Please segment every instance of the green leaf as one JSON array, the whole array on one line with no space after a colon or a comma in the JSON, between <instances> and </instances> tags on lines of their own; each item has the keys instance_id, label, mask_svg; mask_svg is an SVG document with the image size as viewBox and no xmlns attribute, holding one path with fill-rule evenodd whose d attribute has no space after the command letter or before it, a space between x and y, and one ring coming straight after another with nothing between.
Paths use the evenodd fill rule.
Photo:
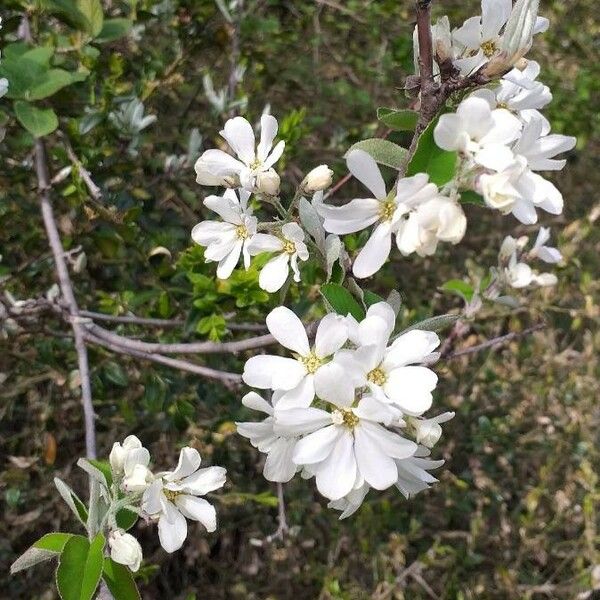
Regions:
<instances>
[{"instance_id":1,"label":"green leaf","mask_svg":"<svg viewBox=\"0 0 600 600\"><path fill-rule=\"evenodd\" d=\"M384 299L380 296L379 295L368 290L367 289L364 293L364 301L367 307L369 307L374 304L384 301Z\"/></svg>"},{"instance_id":2,"label":"green leaf","mask_svg":"<svg viewBox=\"0 0 600 600\"><path fill-rule=\"evenodd\" d=\"M453 279L448 281L442 285L440 289L447 292L454 293L462 297L465 301L470 302L473 296L474 292L472 286L468 283L457 279Z\"/></svg>"},{"instance_id":3,"label":"green leaf","mask_svg":"<svg viewBox=\"0 0 600 600\"><path fill-rule=\"evenodd\" d=\"M454 324L460 317L460 315L446 314L430 318L424 320L413 324L403 331L399 335L415 329L427 331L438 332Z\"/></svg>"},{"instance_id":4,"label":"green leaf","mask_svg":"<svg viewBox=\"0 0 600 600\"><path fill-rule=\"evenodd\" d=\"M40 109L26 102L20 101L16 101L14 107L16 117L23 127L36 137L41 137L54 131L58 126L58 119L55 113L52 109Z\"/></svg>"},{"instance_id":5,"label":"green leaf","mask_svg":"<svg viewBox=\"0 0 600 600\"><path fill-rule=\"evenodd\" d=\"M117 512L116 517L116 522L118 527L126 531L132 528L139 518L138 514L131 510L127 509L122 509Z\"/></svg>"},{"instance_id":6,"label":"green leaf","mask_svg":"<svg viewBox=\"0 0 600 600\"><path fill-rule=\"evenodd\" d=\"M60 69L51 69L45 73L35 85L31 86L27 94L28 99L33 100L39 100L51 96L61 89L87 77L87 73L73 73Z\"/></svg>"},{"instance_id":7,"label":"green leaf","mask_svg":"<svg viewBox=\"0 0 600 600\"><path fill-rule=\"evenodd\" d=\"M68 541L74 535L65 533L51 533L45 535L36 542L11 565L10 569L11 575L30 567L58 556Z\"/></svg>"},{"instance_id":8,"label":"green leaf","mask_svg":"<svg viewBox=\"0 0 600 600\"><path fill-rule=\"evenodd\" d=\"M20 57L4 58L0 64L0 76L9 80L9 86L6 97L12 99L21 99L26 98L28 91L40 81L41 82L48 68L36 62L19 56Z\"/></svg>"},{"instance_id":9,"label":"green leaf","mask_svg":"<svg viewBox=\"0 0 600 600\"><path fill-rule=\"evenodd\" d=\"M131 20L123 18L116 18L114 19L107 19L104 23L102 28L95 41L101 43L111 42L121 38L127 35L131 29L133 24Z\"/></svg>"},{"instance_id":10,"label":"green leaf","mask_svg":"<svg viewBox=\"0 0 600 600\"><path fill-rule=\"evenodd\" d=\"M109 381L118 386L123 387L127 386L129 381L127 375L123 369L118 363L114 362L108 362L104 368L104 374Z\"/></svg>"},{"instance_id":11,"label":"green leaf","mask_svg":"<svg viewBox=\"0 0 600 600\"><path fill-rule=\"evenodd\" d=\"M112 476L112 472L109 461L98 460L96 459L87 459L87 463L88 462L99 471L101 472L104 477L105 481L105 485L109 488L111 487L113 481Z\"/></svg>"},{"instance_id":12,"label":"green leaf","mask_svg":"<svg viewBox=\"0 0 600 600\"><path fill-rule=\"evenodd\" d=\"M328 283L321 286L320 291L327 302L335 312L343 316L350 314L357 320L362 320L364 317L364 310L357 301L346 288L338 284Z\"/></svg>"},{"instance_id":13,"label":"green leaf","mask_svg":"<svg viewBox=\"0 0 600 600\"><path fill-rule=\"evenodd\" d=\"M377 118L388 127L391 129L399 131L413 131L416 126L418 118L418 113L411 110L399 110L383 107L377 108Z\"/></svg>"},{"instance_id":14,"label":"green leaf","mask_svg":"<svg viewBox=\"0 0 600 600\"><path fill-rule=\"evenodd\" d=\"M43 4L45 9L65 23L81 31L89 31L90 27L90 23L83 13L79 9L73 0L44 0Z\"/></svg>"},{"instance_id":15,"label":"green leaf","mask_svg":"<svg viewBox=\"0 0 600 600\"><path fill-rule=\"evenodd\" d=\"M84 16L88 23L86 30L91 36L95 37L99 35L102 30L104 20L101 0L77 0L77 8L82 15Z\"/></svg>"},{"instance_id":16,"label":"green leaf","mask_svg":"<svg viewBox=\"0 0 600 600\"><path fill-rule=\"evenodd\" d=\"M54 48L45 46L46 47L36 47L27 51L21 55L20 59L30 60L43 67L49 68L51 59L54 54Z\"/></svg>"},{"instance_id":17,"label":"green leaf","mask_svg":"<svg viewBox=\"0 0 600 600\"><path fill-rule=\"evenodd\" d=\"M67 542L61 554L58 568L56 574L56 581L58 590L63 600L91 600L98 586L103 570L103 552L105 544L105 537L100 533L90 542L83 537L75 536Z\"/></svg>"},{"instance_id":18,"label":"green leaf","mask_svg":"<svg viewBox=\"0 0 600 600\"><path fill-rule=\"evenodd\" d=\"M87 523L88 513L87 509L83 503L69 486L56 476L54 479L54 483L60 495L75 515L84 526Z\"/></svg>"},{"instance_id":19,"label":"green leaf","mask_svg":"<svg viewBox=\"0 0 600 600\"><path fill-rule=\"evenodd\" d=\"M408 151L390 141L378 138L370 138L358 142L351 146L346 155L353 150L359 149L368 153L376 162L396 169L401 169Z\"/></svg>"},{"instance_id":20,"label":"green leaf","mask_svg":"<svg viewBox=\"0 0 600 600\"><path fill-rule=\"evenodd\" d=\"M474 204L480 206L485 206L485 202L482 196L474 191L470 190L460 192L460 203L465 204Z\"/></svg>"},{"instance_id":21,"label":"green leaf","mask_svg":"<svg viewBox=\"0 0 600 600\"><path fill-rule=\"evenodd\" d=\"M105 558L103 568L103 578L112 594L116 600L142 600L133 578L131 571L125 566L115 562L109 558Z\"/></svg>"},{"instance_id":22,"label":"green leaf","mask_svg":"<svg viewBox=\"0 0 600 600\"><path fill-rule=\"evenodd\" d=\"M418 142L416 151L409 163L406 174L410 176L420 173L427 173L431 182L439 186L443 185L452 179L455 175L458 155L454 150L453 152L443 150L437 146L434 140L433 133L437 120L437 118L427 127L420 137Z\"/></svg>"}]
</instances>

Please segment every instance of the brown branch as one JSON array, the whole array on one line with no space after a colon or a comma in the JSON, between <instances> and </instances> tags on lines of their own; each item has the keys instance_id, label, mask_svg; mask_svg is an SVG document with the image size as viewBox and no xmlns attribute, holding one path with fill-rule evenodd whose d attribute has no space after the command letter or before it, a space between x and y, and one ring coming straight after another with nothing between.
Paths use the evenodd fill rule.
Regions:
<instances>
[{"instance_id":1,"label":"brown branch","mask_svg":"<svg viewBox=\"0 0 600 600\"><path fill-rule=\"evenodd\" d=\"M42 217L54 259L58 279L61 292L68 309L69 321L73 330L75 346L78 358L79 374L81 381L81 399L84 415L86 451L86 457L91 458L96 458L96 441L94 415L88 358L80 316L65 258L65 254L56 224L50 199L50 181L45 148L41 139L36 139L35 146L35 164Z\"/></svg>"},{"instance_id":2,"label":"brown branch","mask_svg":"<svg viewBox=\"0 0 600 600\"><path fill-rule=\"evenodd\" d=\"M456 351L446 356L446 360L451 360L460 357L476 353L502 345L506 344L514 340L523 338L546 327L546 323L539 323L519 332L512 332L508 334L488 340L475 346Z\"/></svg>"}]
</instances>

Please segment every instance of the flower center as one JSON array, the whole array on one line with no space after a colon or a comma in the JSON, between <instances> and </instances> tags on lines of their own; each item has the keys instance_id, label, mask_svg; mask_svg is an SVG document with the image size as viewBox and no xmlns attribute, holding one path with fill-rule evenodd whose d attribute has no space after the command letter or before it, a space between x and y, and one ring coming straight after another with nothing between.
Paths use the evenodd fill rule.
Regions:
<instances>
[{"instance_id":1,"label":"flower center","mask_svg":"<svg viewBox=\"0 0 600 600\"><path fill-rule=\"evenodd\" d=\"M282 240L283 244L283 252L288 254L293 255L296 251L295 243L289 240Z\"/></svg>"},{"instance_id":2,"label":"flower center","mask_svg":"<svg viewBox=\"0 0 600 600\"><path fill-rule=\"evenodd\" d=\"M308 374L314 374L319 368L323 364L323 360L318 357L312 351L310 354L300 359L306 370Z\"/></svg>"},{"instance_id":3,"label":"flower center","mask_svg":"<svg viewBox=\"0 0 600 600\"><path fill-rule=\"evenodd\" d=\"M503 102L499 102L498 104L497 102L497 108L504 109L508 109L508 107L507 103Z\"/></svg>"},{"instance_id":4,"label":"flower center","mask_svg":"<svg viewBox=\"0 0 600 600\"><path fill-rule=\"evenodd\" d=\"M382 203L381 207L379 212L381 220L386 221L391 221L395 212L397 207L395 200L389 199Z\"/></svg>"},{"instance_id":5,"label":"flower center","mask_svg":"<svg viewBox=\"0 0 600 600\"><path fill-rule=\"evenodd\" d=\"M173 502L178 496L182 494L182 492L163 488L163 492L165 496L169 501Z\"/></svg>"},{"instance_id":6,"label":"flower center","mask_svg":"<svg viewBox=\"0 0 600 600\"><path fill-rule=\"evenodd\" d=\"M249 166L249 167L251 170L255 170L259 169L262 165L262 161L260 159L256 158Z\"/></svg>"},{"instance_id":7,"label":"flower center","mask_svg":"<svg viewBox=\"0 0 600 600\"><path fill-rule=\"evenodd\" d=\"M367 380L375 384L376 385L381 386L385 384L387 380L387 375L381 367L377 367L370 371L367 375Z\"/></svg>"},{"instance_id":8,"label":"flower center","mask_svg":"<svg viewBox=\"0 0 600 600\"><path fill-rule=\"evenodd\" d=\"M244 240L248 238L249 234L248 230L245 225L237 225L235 231L235 233L238 239Z\"/></svg>"},{"instance_id":9,"label":"flower center","mask_svg":"<svg viewBox=\"0 0 600 600\"><path fill-rule=\"evenodd\" d=\"M497 48L497 46L495 42L490 40L490 41L483 42L480 46L485 56L488 58L492 57L496 52Z\"/></svg>"},{"instance_id":10,"label":"flower center","mask_svg":"<svg viewBox=\"0 0 600 600\"><path fill-rule=\"evenodd\" d=\"M350 410L340 409L336 409L331 414L333 423L337 425L343 425L350 429L354 429L359 422L359 418Z\"/></svg>"}]
</instances>

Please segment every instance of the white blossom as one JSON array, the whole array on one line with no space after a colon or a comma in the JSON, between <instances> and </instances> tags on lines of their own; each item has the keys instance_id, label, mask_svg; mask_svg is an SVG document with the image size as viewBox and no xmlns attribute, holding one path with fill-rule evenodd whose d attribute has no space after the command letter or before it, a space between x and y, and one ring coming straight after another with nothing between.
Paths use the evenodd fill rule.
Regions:
<instances>
[{"instance_id":1,"label":"white blossom","mask_svg":"<svg viewBox=\"0 0 600 600\"><path fill-rule=\"evenodd\" d=\"M430 453L428 449L423 446L419 446L412 457L396 461L396 465L398 472L398 478L395 485L400 492L408 499L420 492L430 487L430 485L439 481L427 471L439 468L444 464L445 460L432 460L428 458Z\"/></svg>"},{"instance_id":2,"label":"white blossom","mask_svg":"<svg viewBox=\"0 0 600 600\"><path fill-rule=\"evenodd\" d=\"M138 571L143 557L142 553L142 549L136 538L129 534L121 530L114 530L109 534L108 541L110 551L110 555L113 561L128 567L134 572Z\"/></svg>"},{"instance_id":3,"label":"white blossom","mask_svg":"<svg viewBox=\"0 0 600 600\"><path fill-rule=\"evenodd\" d=\"M319 165L310 171L306 176L301 185L301 187L306 193L311 194L327 189L332 184L333 172L327 165Z\"/></svg>"},{"instance_id":4,"label":"white blossom","mask_svg":"<svg viewBox=\"0 0 600 600\"><path fill-rule=\"evenodd\" d=\"M273 165L278 161L282 154L286 143L281 141L273 147L273 143L278 131L278 122L273 116L264 114L261 118L261 126L260 141L257 146L252 125L244 117L235 117L228 120L220 134L227 142L238 158L218 149L211 149L204 152L196 162L195 169L197 176L197 183L202 185L234 187L239 184L248 191L261 191L257 183L257 179L260 175L264 189L262 191L271 195L274 189ZM264 174L270 174L266 180Z\"/></svg>"},{"instance_id":5,"label":"white blossom","mask_svg":"<svg viewBox=\"0 0 600 600\"><path fill-rule=\"evenodd\" d=\"M391 307L384 301L370 307L364 321L349 328L350 338L359 348L340 352L336 362L342 365L350 375L356 387L367 387L374 398L381 402L394 404L404 413L415 416L421 414L430 408L432 401L432 391L437 385L437 375L426 366L420 366L434 351L441 341L434 332L411 330L399 336L392 344L388 346L389 339L394 327L395 315Z\"/></svg>"},{"instance_id":6,"label":"white blossom","mask_svg":"<svg viewBox=\"0 0 600 600\"><path fill-rule=\"evenodd\" d=\"M442 429L440 424L449 421L455 416L455 412L445 412L435 417L426 419L412 419L411 423L415 430L417 443L421 444L431 449L439 440L442 434Z\"/></svg>"},{"instance_id":7,"label":"white blossom","mask_svg":"<svg viewBox=\"0 0 600 600\"><path fill-rule=\"evenodd\" d=\"M549 247L545 245L550 238L550 228L541 227L539 230L538 235L531 250L528 253L531 258L538 258L545 262L553 264L561 261L563 257L558 249L553 247Z\"/></svg>"},{"instance_id":8,"label":"white blossom","mask_svg":"<svg viewBox=\"0 0 600 600\"><path fill-rule=\"evenodd\" d=\"M254 235L248 246L249 255L255 255L265 252L274 252L278 255L269 260L261 270L259 277L259 284L261 288L271 293L280 289L288 279L290 266L293 272L294 281L300 282L300 272L298 266L298 260L305 261L310 257L304 240L305 236L301 227L294 221L281 226L281 237L270 234L259 233Z\"/></svg>"},{"instance_id":9,"label":"white blossom","mask_svg":"<svg viewBox=\"0 0 600 600\"><path fill-rule=\"evenodd\" d=\"M167 552L173 552L181 547L187 536L187 518L202 523L209 533L216 530L216 512L213 506L203 498L198 497L224 486L226 470L216 466L200 469L201 458L196 448L186 447L181 449L178 465L175 470L158 474L155 480L144 493L142 507L145 513L158 519L158 527L160 543Z\"/></svg>"},{"instance_id":10,"label":"white blossom","mask_svg":"<svg viewBox=\"0 0 600 600\"><path fill-rule=\"evenodd\" d=\"M129 471L137 464L149 465L150 457L148 450L144 448L141 441L134 435L130 435L125 438L122 444L118 442L114 443L109 456L109 461L113 475L118 476L122 475L124 472Z\"/></svg>"},{"instance_id":11,"label":"white blossom","mask_svg":"<svg viewBox=\"0 0 600 600\"><path fill-rule=\"evenodd\" d=\"M527 243L528 238L524 237L517 240L508 235L503 242L499 254L499 261L502 280L508 285L516 289L522 289L534 285L544 287L556 285L557 277L551 273L539 273L533 270L529 264L519 259L519 254ZM532 258L538 257L547 262L553 263L561 261L562 257L557 249L547 247L543 245L549 238L549 230L541 227L536 242L527 257Z\"/></svg>"},{"instance_id":12,"label":"white blossom","mask_svg":"<svg viewBox=\"0 0 600 600\"><path fill-rule=\"evenodd\" d=\"M250 260L249 245L256 232L257 220L248 206L249 192L240 188L237 192L229 188L222 196L211 195L204 199L204 205L219 215L224 221L204 221L198 224L192 229L191 236L194 242L206 247L205 258L208 262L214 261L218 262L217 271L217 278L224 279L229 277L242 255L245 269L249 268Z\"/></svg>"},{"instance_id":13,"label":"white blossom","mask_svg":"<svg viewBox=\"0 0 600 600\"><path fill-rule=\"evenodd\" d=\"M275 419L274 414L274 408L284 392L276 390L272 395L272 405L255 392L248 393L242 399L242 403L249 408L262 412L268 415L262 422L240 422L236 423L239 434L249 439L252 445L267 455L263 471L265 478L270 481L285 483L292 479L298 468L292 460L293 451L298 438L278 435L274 430Z\"/></svg>"},{"instance_id":14,"label":"white blossom","mask_svg":"<svg viewBox=\"0 0 600 600\"><path fill-rule=\"evenodd\" d=\"M139 493L145 491L155 478L146 465L138 463L129 468L126 468L124 477L121 483L121 486L124 491L130 493Z\"/></svg>"},{"instance_id":15,"label":"white blossom","mask_svg":"<svg viewBox=\"0 0 600 600\"><path fill-rule=\"evenodd\" d=\"M277 408L286 407L309 407L315 395L315 385L329 368L332 355L344 345L348 337L346 320L342 317L334 314L327 314L320 322L316 332L315 345L311 348L304 326L298 317L288 308L281 306L271 311L266 319L268 329L280 344L294 353L294 359L273 355L258 355L250 358L244 366L243 381L250 386L262 389L281 390L285 392L278 400ZM340 384L349 386L350 382L340 382Z\"/></svg>"}]
</instances>

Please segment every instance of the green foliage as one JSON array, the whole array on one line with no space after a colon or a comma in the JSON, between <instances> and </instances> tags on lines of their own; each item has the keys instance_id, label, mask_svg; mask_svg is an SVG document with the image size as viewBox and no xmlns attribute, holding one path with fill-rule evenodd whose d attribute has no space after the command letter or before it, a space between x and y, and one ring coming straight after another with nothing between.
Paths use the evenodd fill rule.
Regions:
<instances>
[{"instance_id":1,"label":"green foliage","mask_svg":"<svg viewBox=\"0 0 600 600\"><path fill-rule=\"evenodd\" d=\"M405 149L390 141L378 138L372 138L357 142L350 147L346 155L353 150L358 149L362 150L368 153L377 163L382 164L395 169L400 169L405 161L407 153Z\"/></svg>"},{"instance_id":2,"label":"green foliage","mask_svg":"<svg viewBox=\"0 0 600 600\"><path fill-rule=\"evenodd\" d=\"M377 108L377 117L381 122L392 130L401 131L414 131L418 118L418 113L411 110L399 110L383 107Z\"/></svg>"},{"instance_id":3,"label":"green foliage","mask_svg":"<svg viewBox=\"0 0 600 600\"><path fill-rule=\"evenodd\" d=\"M23 101L17 101L14 105L15 114L18 120L30 133L36 137L42 137L51 133L58 127L58 119L56 114L53 109L42 109L38 108L33 105Z\"/></svg>"},{"instance_id":4,"label":"green foliage","mask_svg":"<svg viewBox=\"0 0 600 600\"><path fill-rule=\"evenodd\" d=\"M448 281L442 285L440 289L447 292L454 293L458 295L464 299L467 303L470 302L474 294L474 290L472 286L468 283L464 281L456 279Z\"/></svg>"},{"instance_id":5,"label":"green foliage","mask_svg":"<svg viewBox=\"0 0 600 600\"><path fill-rule=\"evenodd\" d=\"M62 600L92 600L98 586L103 570L103 551L105 544L105 537L101 534L97 534L91 542L81 536L72 536L65 545L60 555L59 564L56 574L56 583Z\"/></svg>"},{"instance_id":6,"label":"green foliage","mask_svg":"<svg viewBox=\"0 0 600 600\"><path fill-rule=\"evenodd\" d=\"M72 534L60 533L50 533L45 535L36 542L11 565L10 572L14 574L22 570L27 569L38 564L59 556L67 542L73 537Z\"/></svg>"},{"instance_id":7,"label":"green foliage","mask_svg":"<svg viewBox=\"0 0 600 600\"><path fill-rule=\"evenodd\" d=\"M360 320L364 318L364 310L348 290L342 286L334 283L329 283L321 286L320 292L332 309L337 313L343 316L350 314L356 319Z\"/></svg>"},{"instance_id":8,"label":"green foliage","mask_svg":"<svg viewBox=\"0 0 600 600\"><path fill-rule=\"evenodd\" d=\"M140 600L141 597L134 581L130 570L126 567L115 562L109 558L105 558L104 560L102 577L113 596L117 600Z\"/></svg>"},{"instance_id":9,"label":"green foliage","mask_svg":"<svg viewBox=\"0 0 600 600\"><path fill-rule=\"evenodd\" d=\"M415 152L408 165L407 171L407 175L411 176L421 172L429 174L429 180L439 186L442 186L453 178L456 171L457 161L457 153L453 151L448 151L440 149L435 143L433 133L437 120L433 120L421 135Z\"/></svg>"}]
</instances>

